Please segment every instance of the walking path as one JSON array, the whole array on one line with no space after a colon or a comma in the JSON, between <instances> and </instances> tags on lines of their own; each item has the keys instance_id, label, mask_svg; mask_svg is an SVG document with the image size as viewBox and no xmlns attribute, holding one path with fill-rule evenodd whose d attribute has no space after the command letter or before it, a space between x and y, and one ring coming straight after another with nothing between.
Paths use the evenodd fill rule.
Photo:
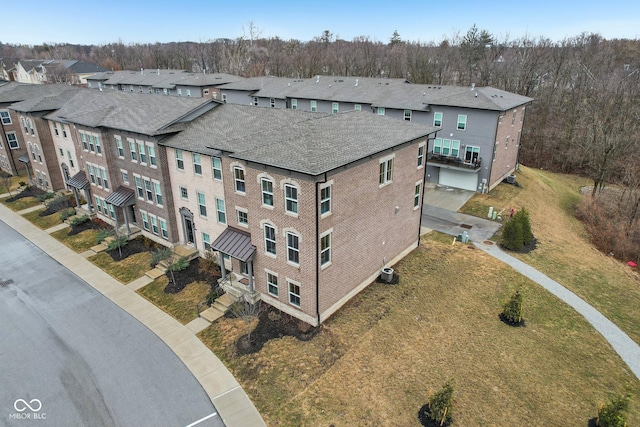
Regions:
<instances>
[{"instance_id":1,"label":"walking path","mask_svg":"<svg viewBox=\"0 0 640 427\"><path fill-rule=\"evenodd\" d=\"M494 245L474 242L475 246L492 256L509 265L522 274L537 283L573 308L585 318L611 345L629 367L635 376L640 380L640 346L633 341L630 337L593 307L572 292L542 273L514 257L507 254Z\"/></svg>"},{"instance_id":2,"label":"walking path","mask_svg":"<svg viewBox=\"0 0 640 427\"><path fill-rule=\"evenodd\" d=\"M228 427L266 426L257 410L237 381L218 358L195 336L191 328L186 327L138 294L130 287L125 286L90 262L81 255L76 253L54 238L5 206L0 203L0 219L54 259L66 267L87 283L137 319L155 333L171 348L198 380L216 408L224 422ZM140 284L132 281L132 287Z\"/></svg>"}]
</instances>

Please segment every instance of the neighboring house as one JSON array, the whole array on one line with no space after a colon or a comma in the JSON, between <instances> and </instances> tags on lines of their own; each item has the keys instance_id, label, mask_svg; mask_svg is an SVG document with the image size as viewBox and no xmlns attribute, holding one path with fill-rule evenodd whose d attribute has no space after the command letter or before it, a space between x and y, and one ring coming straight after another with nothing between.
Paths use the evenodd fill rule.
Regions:
<instances>
[{"instance_id":1,"label":"neighboring house","mask_svg":"<svg viewBox=\"0 0 640 427\"><path fill-rule=\"evenodd\" d=\"M240 77L222 73L208 74L201 74L189 72L182 70L164 70L160 69L154 70L141 69L140 71L112 71L96 74L87 78L87 87L91 89L108 90L114 90L137 93L150 93L162 95L192 97L201 97L221 100L219 86L228 83L243 80Z\"/></svg>"},{"instance_id":2,"label":"neighboring house","mask_svg":"<svg viewBox=\"0 0 640 427\"><path fill-rule=\"evenodd\" d=\"M0 58L0 80L10 81L14 81L14 75L15 65L18 61L18 58L8 58Z\"/></svg>"},{"instance_id":3,"label":"neighboring house","mask_svg":"<svg viewBox=\"0 0 640 427\"><path fill-rule=\"evenodd\" d=\"M50 84L61 83L75 85L86 85L86 78L96 73L108 71L107 69L96 65L77 60L18 60L13 69L13 80L17 82L36 84Z\"/></svg>"},{"instance_id":4,"label":"neighboring house","mask_svg":"<svg viewBox=\"0 0 640 427\"><path fill-rule=\"evenodd\" d=\"M259 299L312 325L320 324L378 276L382 267L392 265L418 246L422 203L427 141L437 131L434 127L412 124L360 112L325 114L224 104L186 124L184 130L161 142L166 147L174 193L184 187L187 197L174 196L178 226L193 228L180 234L188 239L194 234L193 244L206 246L198 234L207 233L210 239L208 246L223 260L223 275L232 270L224 285L228 292L248 295L250 299ZM192 169L196 153L202 169Z\"/></svg>"},{"instance_id":5,"label":"neighboring house","mask_svg":"<svg viewBox=\"0 0 640 427\"><path fill-rule=\"evenodd\" d=\"M50 121L70 125L77 141L76 154L81 171L70 179L71 186L76 190L87 190L90 213L94 208L99 217L109 223L119 226L124 226L126 234L130 234L133 226L137 226L149 238L170 246L179 240L175 219L175 214L165 151L158 144L162 139L179 130L182 123L189 121L219 104L207 99L202 99L151 97L138 94L126 94L116 91L105 92L86 90L81 90L62 107L47 116ZM171 130L172 125L177 126L177 130Z\"/></svg>"},{"instance_id":6,"label":"neighboring house","mask_svg":"<svg viewBox=\"0 0 640 427\"><path fill-rule=\"evenodd\" d=\"M58 163L65 187L69 188L67 181L81 170L77 150L77 143L74 137L75 133L69 124L60 121L48 120L49 128L52 137L52 141L56 151Z\"/></svg>"},{"instance_id":7,"label":"neighboring house","mask_svg":"<svg viewBox=\"0 0 640 427\"><path fill-rule=\"evenodd\" d=\"M50 175L56 175L57 165L54 155L48 155L49 149L43 151L42 142L51 140L51 134L42 118L47 112L60 106L68 96L79 89L63 85L34 85L11 82L0 87L0 124L2 131L0 137L0 167L13 175L19 175L33 179L38 179L32 167L40 171L43 189L45 189L43 176L47 176L47 182L51 184ZM42 164L38 161L36 145L41 150ZM13 109L13 105L19 105L20 112ZM36 157L36 164L32 164L34 153ZM61 184L60 180L56 180L55 184ZM61 99L57 97L66 93ZM51 165L53 172L48 170ZM34 129L33 134L30 127Z\"/></svg>"},{"instance_id":8,"label":"neighboring house","mask_svg":"<svg viewBox=\"0 0 640 427\"><path fill-rule=\"evenodd\" d=\"M429 154L427 180L441 185L477 191L489 191L514 171L517 165L521 134L526 107L533 99L489 87L480 88L452 86L412 84L403 79L317 76L311 79L295 79L268 77L249 79L221 86L222 97L229 103L279 107L308 111L336 113L355 110L360 110L429 126L437 126L440 130L438 136L427 147Z\"/></svg>"}]
</instances>

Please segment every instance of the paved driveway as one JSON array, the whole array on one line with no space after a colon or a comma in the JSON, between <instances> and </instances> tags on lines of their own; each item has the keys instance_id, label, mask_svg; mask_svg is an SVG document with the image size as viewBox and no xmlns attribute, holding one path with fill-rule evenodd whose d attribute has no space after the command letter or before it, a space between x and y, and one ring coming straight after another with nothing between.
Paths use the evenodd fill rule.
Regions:
<instances>
[{"instance_id":1,"label":"paved driveway","mask_svg":"<svg viewBox=\"0 0 640 427\"><path fill-rule=\"evenodd\" d=\"M3 223L0 223L0 426L186 426L217 412L204 390L173 352L151 331ZM219 417L215 415L195 425L199 426L224 426Z\"/></svg>"},{"instance_id":2,"label":"paved driveway","mask_svg":"<svg viewBox=\"0 0 640 427\"><path fill-rule=\"evenodd\" d=\"M480 242L491 238L502 225L502 223L456 212L476 193L469 191L437 186L427 184L421 222L422 231L434 230L454 236L467 232L471 241Z\"/></svg>"}]
</instances>

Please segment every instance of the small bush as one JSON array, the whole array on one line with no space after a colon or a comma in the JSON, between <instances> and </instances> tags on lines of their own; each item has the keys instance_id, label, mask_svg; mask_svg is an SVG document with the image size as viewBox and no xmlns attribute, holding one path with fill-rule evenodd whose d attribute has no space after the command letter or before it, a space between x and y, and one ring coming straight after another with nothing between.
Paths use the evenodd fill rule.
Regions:
<instances>
[{"instance_id":1,"label":"small bush","mask_svg":"<svg viewBox=\"0 0 640 427\"><path fill-rule=\"evenodd\" d=\"M107 251L112 251L117 249L120 250L120 249L128 244L128 241L126 236L117 236L107 244Z\"/></svg>"},{"instance_id":2,"label":"small bush","mask_svg":"<svg viewBox=\"0 0 640 427\"><path fill-rule=\"evenodd\" d=\"M172 252L171 249L167 248L159 248L151 252L151 267L153 267L157 266L159 262L170 257Z\"/></svg>"},{"instance_id":3,"label":"small bush","mask_svg":"<svg viewBox=\"0 0 640 427\"><path fill-rule=\"evenodd\" d=\"M502 245L509 250L518 251L522 250L523 247L530 244L534 241L534 237L531 228L528 212L524 208L519 211L504 225L502 233Z\"/></svg>"},{"instance_id":4,"label":"small bush","mask_svg":"<svg viewBox=\"0 0 640 427\"><path fill-rule=\"evenodd\" d=\"M627 425L626 421L630 398L630 396L616 395L606 404L601 405L598 411L598 416L596 422L596 426L601 427L626 427Z\"/></svg>"},{"instance_id":5,"label":"small bush","mask_svg":"<svg viewBox=\"0 0 640 427\"><path fill-rule=\"evenodd\" d=\"M19 186L24 187L28 186L27 185L27 183L23 181L20 181L19 184Z\"/></svg>"},{"instance_id":6,"label":"small bush","mask_svg":"<svg viewBox=\"0 0 640 427\"><path fill-rule=\"evenodd\" d=\"M81 215L83 216L76 217L70 220L70 224L73 226L77 226L89 221L89 219L90 219L88 215Z\"/></svg>"},{"instance_id":7,"label":"small bush","mask_svg":"<svg viewBox=\"0 0 640 427\"><path fill-rule=\"evenodd\" d=\"M113 234L113 230L104 229L103 230L99 230L95 238L96 244L98 244L102 243L105 239Z\"/></svg>"},{"instance_id":8,"label":"small bush","mask_svg":"<svg viewBox=\"0 0 640 427\"><path fill-rule=\"evenodd\" d=\"M43 202L49 199L51 199L55 197L55 193L51 192L47 192L45 193L37 196L37 199L41 202Z\"/></svg>"},{"instance_id":9,"label":"small bush","mask_svg":"<svg viewBox=\"0 0 640 427\"><path fill-rule=\"evenodd\" d=\"M71 209L65 209L61 211L60 210L59 216L61 220L63 222L72 216L76 215L76 210L73 208L69 208Z\"/></svg>"},{"instance_id":10,"label":"small bush","mask_svg":"<svg viewBox=\"0 0 640 427\"><path fill-rule=\"evenodd\" d=\"M518 289L512 296L503 306L503 310L501 315L502 319L510 324L515 325L521 325L523 320L522 317L522 312L523 296Z\"/></svg>"},{"instance_id":11,"label":"small bush","mask_svg":"<svg viewBox=\"0 0 640 427\"><path fill-rule=\"evenodd\" d=\"M427 412L423 415L437 425L441 426L452 423L453 396L454 394L453 379L451 379L445 383L441 389L429 397L429 400L427 406Z\"/></svg>"},{"instance_id":12,"label":"small bush","mask_svg":"<svg viewBox=\"0 0 640 427\"><path fill-rule=\"evenodd\" d=\"M218 272L219 268L215 255L210 251L206 251L204 258L200 259L200 265L201 269L211 274L211 273Z\"/></svg>"},{"instance_id":13,"label":"small bush","mask_svg":"<svg viewBox=\"0 0 640 427\"><path fill-rule=\"evenodd\" d=\"M219 287L214 289L210 289L212 290L207 294L206 299L206 301L207 305L211 306L220 295Z\"/></svg>"}]
</instances>

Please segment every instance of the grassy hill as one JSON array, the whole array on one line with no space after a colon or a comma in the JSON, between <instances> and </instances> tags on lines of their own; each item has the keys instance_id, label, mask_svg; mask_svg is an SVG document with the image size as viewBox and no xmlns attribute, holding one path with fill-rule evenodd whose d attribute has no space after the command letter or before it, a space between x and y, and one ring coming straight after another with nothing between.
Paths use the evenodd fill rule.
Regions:
<instances>
[{"instance_id":1,"label":"grassy hill","mask_svg":"<svg viewBox=\"0 0 640 427\"><path fill-rule=\"evenodd\" d=\"M247 331L243 320L223 318L201 333L200 338L220 357L238 379L270 426L420 426L416 415L430 394L452 377L455 382L454 424L460 426L512 426L517 425L586 426L599 407L612 393L633 392L629 425L640 425L640 383L608 344L580 315L535 284L472 245L451 244L451 238L433 232L423 237L421 246L394 267L401 277L399 285L372 284L329 319L316 337L306 343L289 336L271 340L256 354L238 356L234 342ZM635 313L626 313L624 297L616 297L616 303L607 302L626 285L631 286L635 277L613 261L590 248L581 226L567 214L578 199L579 180L524 168L518 179L524 187L499 186L491 195L477 195L465 209L486 213L485 206L529 208L539 249L521 258L527 262L538 263L543 271L567 285L576 287L606 308L618 304L617 314L632 323ZM502 304L518 288L524 293L526 328L509 327L498 319ZM584 282L592 275L602 280L600 287L616 286L604 297ZM597 264L584 266L580 257ZM578 273L583 280L572 279Z\"/></svg>"}]
</instances>

